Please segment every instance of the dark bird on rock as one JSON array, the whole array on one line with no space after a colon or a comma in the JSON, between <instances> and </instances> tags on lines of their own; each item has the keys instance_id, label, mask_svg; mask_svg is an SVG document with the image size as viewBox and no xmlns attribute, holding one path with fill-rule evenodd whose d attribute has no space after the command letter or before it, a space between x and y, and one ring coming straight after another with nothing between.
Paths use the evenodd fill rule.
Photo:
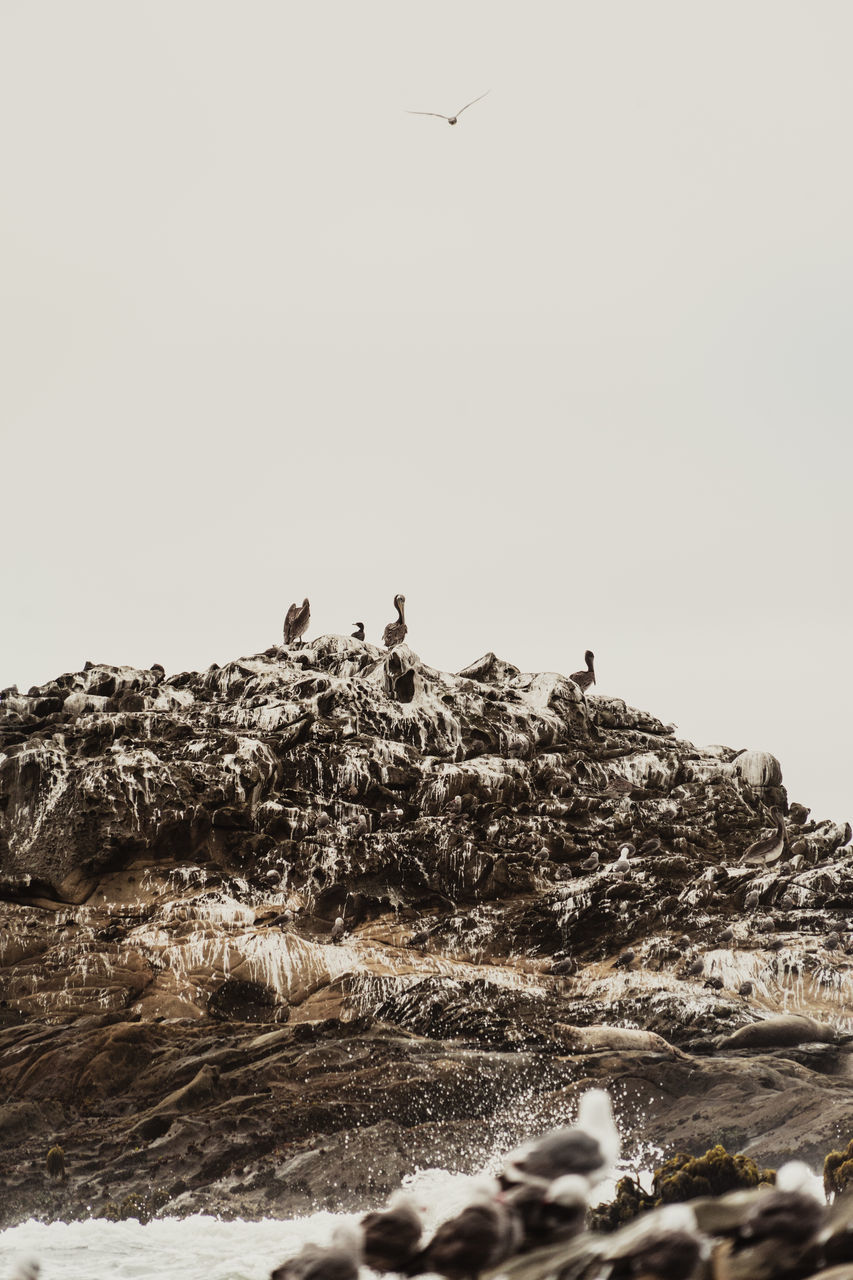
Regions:
<instances>
[{"instance_id":1,"label":"dark bird on rock","mask_svg":"<svg viewBox=\"0 0 853 1280\"><path fill-rule=\"evenodd\" d=\"M738 988L738 993L742 998L747 998L753 994L753 982L746 980L740 984Z\"/></svg>"},{"instance_id":2,"label":"dark bird on rock","mask_svg":"<svg viewBox=\"0 0 853 1280\"><path fill-rule=\"evenodd\" d=\"M383 638L383 645L389 649L403 641L407 633L407 628L404 615L405 595L399 594L394 597L394 605L398 616L397 621L389 623L384 629Z\"/></svg>"},{"instance_id":3,"label":"dark bird on rock","mask_svg":"<svg viewBox=\"0 0 853 1280\"><path fill-rule=\"evenodd\" d=\"M521 1182L549 1186L557 1179L569 1174L580 1175L593 1185L605 1177L619 1157L620 1139L613 1117L610 1098L606 1091L592 1088L580 1098L577 1122L574 1126L556 1129L508 1154L499 1179L504 1189Z\"/></svg>"},{"instance_id":4,"label":"dark bird on rock","mask_svg":"<svg viewBox=\"0 0 853 1280\"><path fill-rule=\"evenodd\" d=\"M614 968L623 967L630 967L635 958L635 952L631 949L626 949L620 953L613 965Z\"/></svg>"},{"instance_id":5,"label":"dark bird on rock","mask_svg":"<svg viewBox=\"0 0 853 1280\"><path fill-rule=\"evenodd\" d=\"M828 950L836 950L840 945L840 939L838 934L834 931L828 934L824 942L824 948Z\"/></svg>"},{"instance_id":6,"label":"dark bird on rock","mask_svg":"<svg viewBox=\"0 0 853 1280\"><path fill-rule=\"evenodd\" d=\"M718 991L723 989L724 983L720 977L716 976L712 976L705 981L704 988Z\"/></svg>"},{"instance_id":7,"label":"dark bird on rock","mask_svg":"<svg viewBox=\"0 0 853 1280\"><path fill-rule=\"evenodd\" d=\"M587 670L578 671L571 674L570 679L579 686L584 693L596 682L594 667L594 652L587 650L585 653L584 658Z\"/></svg>"},{"instance_id":8,"label":"dark bird on rock","mask_svg":"<svg viewBox=\"0 0 853 1280\"><path fill-rule=\"evenodd\" d=\"M734 930L732 926L728 926L719 934L719 942L724 943L732 941L734 937Z\"/></svg>"},{"instance_id":9,"label":"dark bird on rock","mask_svg":"<svg viewBox=\"0 0 853 1280\"><path fill-rule=\"evenodd\" d=\"M585 1232L561 1246L559 1257L556 1248L547 1255L554 1265L540 1270L538 1274L563 1277L567 1280L697 1280L699 1262L710 1254L709 1242L699 1230L691 1205L673 1204L652 1210L614 1233ZM514 1279L525 1275L525 1270L511 1265L506 1273ZM716 1280L728 1280L728 1273L714 1270ZM531 1267L530 1274L537 1274Z\"/></svg>"},{"instance_id":10,"label":"dark bird on rock","mask_svg":"<svg viewBox=\"0 0 853 1280\"><path fill-rule=\"evenodd\" d=\"M339 916L334 921L331 932L331 940L336 943L339 942L345 933L345 923L343 917Z\"/></svg>"},{"instance_id":11,"label":"dark bird on rock","mask_svg":"<svg viewBox=\"0 0 853 1280\"><path fill-rule=\"evenodd\" d=\"M751 910L758 906L760 899L760 894L757 890L753 890L746 896L744 904L746 910Z\"/></svg>"},{"instance_id":12,"label":"dark bird on rock","mask_svg":"<svg viewBox=\"0 0 853 1280\"><path fill-rule=\"evenodd\" d=\"M289 607L284 621L283 636L284 644L289 646L297 643L307 630L310 620L310 607L309 600L305 598L301 606L294 603Z\"/></svg>"},{"instance_id":13,"label":"dark bird on rock","mask_svg":"<svg viewBox=\"0 0 853 1280\"><path fill-rule=\"evenodd\" d=\"M46 1160L46 1170L50 1178L59 1181L65 1182L67 1177L65 1164L64 1149L57 1144L50 1147L47 1153Z\"/></svg>"},{"instance_id":14,"label":"dark bird on rock","mask_svg":"<svg viewBox=\"0 0 853 1280\"><path fill-rule=\"evenodd\" d=\"M520 1216L512 1206L502 1203L484 1188L476 1201L465 1208L456 1216L441 1224L424 1250L416 1256L408 1269L410 1276L433 1272L457 1280L475 1280L482 1272L499 1265L517 1251L523 1240L523 1228Z\"/></svg>"},{"instance_id":15,"label":"dark bird on rock","mask_svg":"<svg viewBox=\"0 0 853 1280\"><path fill-rule=\"evenodd\" d=\"M369 1213L361 1219L360 1225L363 1235L363 1258L366 1265L378 1271L388 1271L404 1273L416 1253L421 1237L423 1225L422 1216L414 1201L405 1192L397 1191L390 1197L387 1210Z\"/></svg>"},{"instance_id":16,"label":"dark bird on rock","mask_svg":"<svg viewBox=\"0 0 853 1280\"><path fill-rule=\"evenodd\" d=\"M698 976L702 974L704 970L704 961L702 957L695 957L688 965L685 971L686 976Z\"/></svg>"},{"instance_id":17,"label":"dark bird on rock","mask_svg":"<svg viewBox=\"0 0 853 1280\"><path fill-rule=\"evenodd\" d=\"M445 120L452 126L456 125L460 115L472 105L481 100L491 91L487 90L486 92L465 105L454 114L456 115L448 116L441 113L408 110L408 114L416 114L438 118Z\"/></svg>"},{"instance_id":18,"label":"dark bird on rock","mask_svg":"<svg viewBox=\"0 0 853 1280\"><path fill-rule=\"evenodd\" d=\"M749 846L741 857L741 863L756 865L771 865L778 861L781 856L785 846L785 832L784 821L779 810L775 809L771 811L771 816L775 824L775 833L769 837L762 837Z\"/></svg>"},{"instance_id":19,"label":"dark bird on rock","mask_svg":"<svg viewBox=\"0 0 853 1280\"><path fill-rule=\"evenodd\" d=\"M563 959L557 960L550 965L549 974L556 976L569 976L577 971L577 963L573 957L567 957Z\"/></svg>"},{"instance_id":20,"label":"dark bird on rock","mask_svg":"<svg viewBox=\"0 0 853 1280\"><path fill-rule=\"evenodd\" d=\"M497 1198L504 1203L511 1205L520 1216L524 1233L523 1250L530 1250L569 1239L583 1231L588 1203L589 1184L584 1177L570 1174L557 1179L548 1185L522 1183L500 1193Z\"/></svg>"},{"instance_id":21,"label":"dark bird on rock","mask_svg":"<svg viewBox=\"0 0 853 1280\"><path fill-rule=\"evenodd\" d=\"M365 637L364 622L356 622L352 624L356 629L352 634L351 638L354 638L360 641L364 641Z\"/></svg>"},{"instance_id":22,"label":"dark bird on rock","mask_svg":"<svg viewBox=\"0 0 853 1280\"><path fill-rule=\"evenodd\" d=\"M697 1265L705 1253L707 1245L697 1228L695 1217L689 1204L665 1205L639 1219L608 1240L605 1236L604 1254L610 1266L598 1271L597 1275L641 1277L645 1280L686 1280L696 1274Z\"/></svg>"},{"instance_id":23,"label":"dark bird on rock","mask_svg":"<svg viewBox=\"0 0 853 1280\"><path fill-rule=\"evenodd\" d=\"M640 844L638 851L639 856L644 857L661 850L662 843L659 837L654 836L647 839Z\"/></svg>"},{"instance_id":24,"label":"dark bird on rock","mask_svg":"<svg viewBox=\"0 0 853 1280\"><path fill-rule=\"evenodd\" d=\"M10 1280L38 1280L41 1273L40 1263L34 1259L30 1259L19 1264L12 1276Z\"/></svg>"},{"instance_id":25,"label":"dark bird on rock","mask_svg":"<svg viewBox=\"0 0 853 1280\"><path fill-rule=\"evenodd\" d=\"M361 1251L361 1232L351 1226L339 1226L332 1232L332 1244L328 1246L307 1243L297 1255L278 1266L271 1274L270 1280L358 1280Z\"/></svg>"},{"instance_id":26,"label":"dark bird on rock","mask_svg":"<svg viewBox=\"0 0 853 1280\"><path fill-rule=\"evenodd\" d=\"M831 1231L826 1206L807 1167L797 1160L780 1167L774 1188L734 1192L718 1197L703 1197L692 1201L691 1205L701 1229L721 1239L714 1252L714 1274L726 1280L768 1280L780 1274L814 1275L813 1266L798 1266Z\"/></svg>"}]
</instances>

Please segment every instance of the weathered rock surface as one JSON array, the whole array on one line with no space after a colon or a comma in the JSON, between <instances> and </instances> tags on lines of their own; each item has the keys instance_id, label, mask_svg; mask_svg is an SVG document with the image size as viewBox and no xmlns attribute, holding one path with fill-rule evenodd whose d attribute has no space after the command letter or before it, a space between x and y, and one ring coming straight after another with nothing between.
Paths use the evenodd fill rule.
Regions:
<instances>
[{"instance_id":1,"label":"weathered rock surface","mask_svg":"<svg viewBox=\"0 0 853 1280\"><path fill-rule=\"evenodd\" d=\"M197 674L93 665L23 694L7 689L0 704L0 1133L4 1178L0 1225L28 1216L112 1212L129 1195L153 1195L168 1213L294 1214L315 1206L373 1205L418 1164L475 1169L497 1151L570 1115L578 1086L592 1080L610 1085L630 1143L700 1151L719 1141L772 1165L794 1152L814 1161L849 1136L853 1081L850 963L853 863L846 823L811 821L804 805L788 803L779 762L765 752L694 747L657 719L613 697L588 695L559 673L525 674L490 653L455 676L430 669L405 645L387 652L354 640L325 636L300 649L275 649ZM774 829L771 807L786 812L786 851L772 867L741 865L743 850ZM783 1012L813 1020L799 1036L738 1030ZM53 1142L64 1148L68 1182L50 1185L43 1160ZM614 867L624 842L636 845L627 873ZM330 938L338 914L348 930L340 944Z\"/></svg>"}]
</instances>

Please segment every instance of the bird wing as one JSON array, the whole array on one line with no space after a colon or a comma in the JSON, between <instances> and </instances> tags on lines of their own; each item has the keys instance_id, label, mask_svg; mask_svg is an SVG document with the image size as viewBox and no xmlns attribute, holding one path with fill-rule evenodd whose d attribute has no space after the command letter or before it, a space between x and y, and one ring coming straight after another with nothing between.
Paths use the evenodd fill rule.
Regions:
<instances>
[{"instance_id":1,"label":"bird wing","mask_svg":"<svg viewBox=\"0 0 853 1280\"><path fill-rule=\"evenodd\" d=\"M457 117L462 114L462 112L472 105L486 96L491 91L489 90L483 94L473 100L467 104L456 113Z\"/></svg>"},{"instance_id":2,"label":"bird wing","mask_svg":"<svg viewBox=\"0 0 853 1280\"><path fill-rule=\"evenodd\" d=\"M419 111L412 111L410 110L406 113L413 114L417 114L439 118L447 120L451 117L438 113Z\"/></svg>"}]
</instances>

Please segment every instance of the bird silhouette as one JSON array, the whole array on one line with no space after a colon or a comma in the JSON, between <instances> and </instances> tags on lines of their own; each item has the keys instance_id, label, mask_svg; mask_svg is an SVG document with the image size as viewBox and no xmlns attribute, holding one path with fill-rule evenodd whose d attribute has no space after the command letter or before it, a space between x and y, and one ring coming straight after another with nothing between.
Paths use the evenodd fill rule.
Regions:
<instances>
[{"instance_id":1,"label":"bird silhouette","mask_svg":"<svg viewBox=\"0 0 853 1280\"><path fill-rule=\"evenodd\" d=\"M491 91L487 91L470 102L457 111L454 115L448 116L441 113L418 111L409 111L408 114L417 114L439 118L445 120L452 126L456 125L459 117L469 107L487 95Z\"/></svg>"}]
</instances>

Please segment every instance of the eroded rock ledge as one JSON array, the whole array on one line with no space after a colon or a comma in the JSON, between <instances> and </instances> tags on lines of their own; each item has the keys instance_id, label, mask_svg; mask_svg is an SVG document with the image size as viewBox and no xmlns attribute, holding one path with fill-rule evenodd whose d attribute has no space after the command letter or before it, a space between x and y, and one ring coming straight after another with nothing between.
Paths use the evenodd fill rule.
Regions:
<instances>
[{"instance_id":1,"label":"eroded rock ledge","mask_svg":"<svg viewBox=\"0 0 853 1280\"><path fill-rule=\"evenodd\" d=\"M166 1213L212 1210L250 1215L373 1203L419 1163L475 1167L499 1148L570 1113L576 1086L591 1078L611 1083L634 1141L701 1150L718 1141L772 1163L795 1151L818 1158L844 1134L851 1098L849 947L853 892L850 829L788 801L779 762L764 752L694 747L654 717L607 696L587 696L559 673L526 674L489 653L456 676L430 669L405 645L390 651L328 635L303 648L275 649L197 674L94 665L24 694L4 690L0 712L0 1098L0 1128L7 1189L0 1212L4 1224L28 1215L99 1212L155 1188ZM810 1016L823 1032L755 1045L733 1036L738 1028L781 1011ZM745 848L772 830L771 807L785 812L785 852L771 867L740 864ZM65 1149L68 1184L48 1186L43 1155L55 1140ZM627 875L614 868L623 842L636 846ZM336 915L348 928L340 945L329 940Z\"/></svg>"}]
</instances>

